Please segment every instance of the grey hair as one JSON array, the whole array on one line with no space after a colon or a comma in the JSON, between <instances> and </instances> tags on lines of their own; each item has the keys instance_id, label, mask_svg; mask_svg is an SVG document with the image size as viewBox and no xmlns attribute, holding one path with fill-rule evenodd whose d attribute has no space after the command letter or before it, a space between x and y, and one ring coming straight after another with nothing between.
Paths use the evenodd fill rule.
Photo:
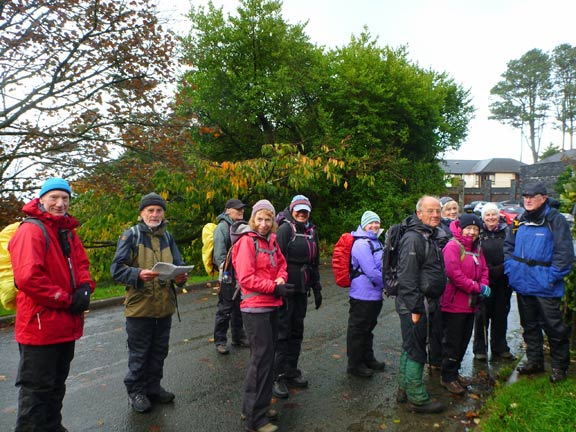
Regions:
<instances>
[{"instance_id":1,"label":"grey hair","mask_svg":"<svg viewBox=\"0 0 576 432\"><path fill-rule=\"evenodd\" d=\"M441 208L442 206L440 200L437 196L425 195L418 200L416 206L416 210L417 212L422 211L422 208L424 200L429 199L429 198L437 201Z\"/></svg>"}]
</instances>

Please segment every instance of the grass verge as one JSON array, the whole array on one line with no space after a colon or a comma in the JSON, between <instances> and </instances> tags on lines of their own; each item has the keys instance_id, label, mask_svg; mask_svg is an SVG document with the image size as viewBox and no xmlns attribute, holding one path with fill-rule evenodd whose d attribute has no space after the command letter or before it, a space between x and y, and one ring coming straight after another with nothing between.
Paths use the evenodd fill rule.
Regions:
<instances>
[{"instance_id":1,"label":"grass verge","mask_svg":"<svg viewBox=\"0 0 576 432\"><path fill-rule=\"evenodd\" d=\"M576 382L573 377L564 382L552 385L547 375L542 377L521 379L514 384L497 388L494 396L488 399L482 409L482 420L480 428L481 432L544 432L548 431L561 432L576 431Z\"/></svg>"},{"instance_id":2,"label":"grass verge","mask_svg":"<svg viewBox=\"0 0 576 432\"><path fill-rule=\"evenodd\" d=\"M98 300L116 297L120 297L124 296L125 289L124 286L116 284L112 282L101 282L103 283L98 283L96 289L91 298L91 300ZM188 278L188 284L193 284L202 282L206 282L212 280L213 278L206 276L193 276ZM0 304L0 316L8 316L16 314L14 310L6 310Z\"/></svg>"}]
</instances>

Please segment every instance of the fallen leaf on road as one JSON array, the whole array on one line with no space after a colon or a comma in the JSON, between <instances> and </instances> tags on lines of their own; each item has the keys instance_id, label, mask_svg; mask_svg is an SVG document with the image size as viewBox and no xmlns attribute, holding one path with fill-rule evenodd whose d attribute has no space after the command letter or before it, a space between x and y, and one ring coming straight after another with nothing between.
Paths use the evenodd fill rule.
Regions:
<instances>
[{"instance_id":1,"label":"fallen leaf on road","mask_svg":"<svg viewBox=\"0 0 576 432\"><path fill-rule=\"evenodd\" d=\"M341 357L342 356L338 354L334 354L333 353L332 358L336 359L340 359Z\"/></svg>"}]
</instances>

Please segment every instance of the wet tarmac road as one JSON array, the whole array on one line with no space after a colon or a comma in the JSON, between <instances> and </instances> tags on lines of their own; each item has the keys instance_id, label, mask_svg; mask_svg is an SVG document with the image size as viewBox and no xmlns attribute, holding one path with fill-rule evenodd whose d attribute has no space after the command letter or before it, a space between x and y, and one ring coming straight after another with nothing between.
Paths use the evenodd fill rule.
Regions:
<instances>
[{"instance_id":1,"label":"wet tarmac road","mask_svg":"<svg viewBox=\"0 0 576 432\"><path fill-rule=\"evenodd\" d=\"M244 373L249 354L246 348L233 349L227 357L217 354L211 341L217 297L210 287L202 286L179 296L181 322L174 316L169 355L166 361L163 386L176 394L175 404L156 406L150 414L137 414L131 410L122 381L127 369L127 354L123 310L119 305L93 309L87 317L84 337L77 342L75 358L72 363L63 410L64 425L71 431L98 431L157 432L166 431L223 432L243 430L240 414ZM309 389L293 391L289 399L276 401L274 407L280 410L279 431L349 432L386 431L422 431L431 429L445 431L464 431L469 429L472 420L465 415L479 408L481 399L471 392L464 398L450 396L440 387L438 371L426 376L430 393L450 406L445 413L433 415L414 415L395 402L396 377L400 351L399 321L391 299L385 300L375 333L375 354L378 359L386 361L387 370L367 380L346 375L346 331L348 308L347 290L335 285L329 267L322 267L324 304L319 310L314 310L312 298L306 321L301 367L310 383ZM14 385L18 361L18 350L13 338L13 328L0 328L0 431L12 431L16 420L17 390ZM511 350L517 354L521 348L514 297L509 332ZM469 352L464 360L465 374L481 376L487 365L473 363ZM494 374L500 365L494 363L491 367ZM480 384L475 390L481 392L485 390Z\"/></svg>"}]
</instances>

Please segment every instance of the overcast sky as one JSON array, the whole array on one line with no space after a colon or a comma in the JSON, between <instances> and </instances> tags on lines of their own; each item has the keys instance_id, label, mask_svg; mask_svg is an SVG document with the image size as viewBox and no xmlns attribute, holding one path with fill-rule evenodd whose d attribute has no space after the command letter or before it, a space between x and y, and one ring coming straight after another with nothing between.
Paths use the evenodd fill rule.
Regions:
<instances>
[{"instance_id":1,"label":"overcast sky","mask_svg":"<svg viewBox=\"0 0 576 432\"><path fill-rule=\"evenodd\" d=\"M410 60L424 68L431 68L438 72L446 72L458 83L470 90L476 114L469 127L469 134L459 151L446 154L446 159L486 159L494 157L505 157L532 163L531 153L526 145L522 146L520 131L488 119L491 88L499 82L510 60L518 59L529 50L537 48L548 52L561 43L576 45L576 0L435 0L283 0L283 18L291 24L309 22L305 29L313 43L330 47L346 46L352 35L359 35L365 25L373 36L378 36L380 45L396 48L402 45L407 45ZM188 11L191 3L196 6L208 4L206 0L161 0L159 8L169 14L177 31L185 31L187 20L181 16ZM550 127L543 133L541 152L552 142L557 146L561 145L560 135ZM214 5L234 13L238 5L238 0L213 0Z\"/></svg>"}]
</instances>

